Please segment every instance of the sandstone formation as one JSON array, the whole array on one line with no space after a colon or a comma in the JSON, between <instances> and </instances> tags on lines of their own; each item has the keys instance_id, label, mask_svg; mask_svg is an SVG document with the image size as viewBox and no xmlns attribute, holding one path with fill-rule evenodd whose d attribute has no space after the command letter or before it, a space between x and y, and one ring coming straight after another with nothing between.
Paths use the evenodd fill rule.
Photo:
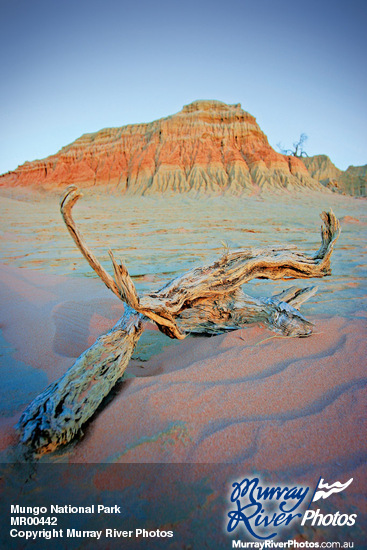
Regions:
<instances>
[{"instance_id":1,"label":"sandstone formation","mask_svg":"<svg viewBox=\"0 0 367 550\"><path fill-rule=\"evenodd\" d=\"M229 105L218 101L200 100L185 106L179 113L150 123L130 125L119 128L108 128L92 134L86 134L46 159L27 162L15 170L0 177L0 186L33 186L43 190L61 189L70 184L76 184L81 187L104 185L108 190L137 194L184 192L210 192L253 193L266 189L303 188L322 189L320 183L311 177L302 160L275 152L269 144L267 138L258 125L255 118L241 108L241 104Z\"/></svg>"},{"instance_id":2,"label":"sandstone formation","mask_svg":"<svg viewBox=\"0 0 367 550\"><path fill-rule=\"evenodd\" d=\"M357 196L366 196L367 184L367 164L362 166L349 166L347 170L343 172L338 182L338 183L342 190L349 194Z\"/></svg>"},{"instance_id":3,"label":"sandstone formation","mask_svg":"<svg viewBox=\"0 0 367 550\"><path fill-rule=\"evenodd\" d=\"M303 157L302 159L311 176L321 182L324 186L331 187L337 187L337 182L342 173L342 171L335 166L327 155L316 155L309 157Z\"/></svg>"},{"instance_id":4,"label":"sandstone formation","mask_svg":"<svg viewBox=\"0 0 367 550\"><path fill-rule=\"evenodd\" d=\"M302 159L311 176L319 181L325 186L337 192L357 196L366 196L367 172L367 165L355 167L350 165L346 171L339 170L331 161L327 155L317 155L312 157L303 157Z\"/></svg>"}]
</instances>

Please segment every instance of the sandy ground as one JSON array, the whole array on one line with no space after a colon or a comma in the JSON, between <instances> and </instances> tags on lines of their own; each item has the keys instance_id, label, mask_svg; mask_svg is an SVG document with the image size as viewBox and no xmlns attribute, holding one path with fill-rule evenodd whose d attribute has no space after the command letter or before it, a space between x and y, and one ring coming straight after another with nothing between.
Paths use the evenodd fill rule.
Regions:
<instances>
[{"instance_id":1,"label":"sandy ground","mask_svg":"<svg viewBox=\"0 0 367 550\"><path fill-rule=\"evenodd\" d=\"M331 481L355 479L348 492L333 501L366 517L366 366L366 316L362 272L365 268L365 247L357 259L352 248L353 230L362 243L365 222L355 209L345 209L347 239L339 243L340 258L336 263L336 280L321 288L321 299L305 307L306 315L315 325L315 334L305 339L283 338L258 325L210 338L190 336L182 342L172 342L149 323L123 380L117 385L112 399L107 400L88 424L80 440L51 455L42 458L40 463L171 464L176 463L197 465L224 464L240 466L241 472L266 472L270 479L290 478L312 483L321 476ZM108 330L121 315L123 307L97 279L59 275L54 266L44 264L42 270L23 268L4 257L0 269L0 318L2 353L2 372L0 433L2 463L17 461L15 424L26 405L51 381L57 379L100 334ZM97 487L126 489L126 480L110 472L107 478L101 471L96 474L93 482ZM340 308L328 308L339 287ZM25 203L12 205L11 199L3 199L9 208L22 209ZM6 231L21 250L17 234ZM229 474L229 470L217 475L223 481ZM130 481L138 479L141 474L134 472ZM196 473L202 481L206 469ZM147 286L151 280L140 275ZM28 233L28 247L34 237Z\"/></svg>"},{"instance_id":2,"label":"sandy ground","mask_svg":"<svg viewBox=\"0 0 367 550\"><path fill-rule=\"evenodd\" d=\"M305 462L322 464L334 460L351 463L366 447L366 421L363 411L363 393L367 379L365 375L366 342L365 335L365 317L362 311L353 320L340 317L313 319L316 325L315 334L305 339L281 337L262 327L255 326L214 337L191 337L174 345L151 325L147 325L147 335L135 352L133 361L127 371L128 379L120 384L115 398L101 410L88 427L82 440L70 452L66 447L62 454L65 460L85 462L234 462L249 466L255 461L260 469L298 468ZM8 354L16 363L16 368L9 369L1 407L12 416L4 416L2 444L12 439L12 425L32 393L59 377L88 346L118 318L122 308L97 281L70 280L64 277L47 276L27 270L2 266L0 271L2 312L1 319L3 338L9 343ZM147 345L157 353L144 362L144 352L148 358ZM22 384L26 375L30 381L22 391ZM16 403L11 390L19 392Z\"/></svg>"}]
</instances>

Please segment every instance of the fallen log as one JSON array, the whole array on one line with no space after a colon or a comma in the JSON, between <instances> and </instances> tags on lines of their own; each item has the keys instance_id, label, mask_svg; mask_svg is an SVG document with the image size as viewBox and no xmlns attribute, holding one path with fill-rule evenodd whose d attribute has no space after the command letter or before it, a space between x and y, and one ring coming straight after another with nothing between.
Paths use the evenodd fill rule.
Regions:
<instances>
[{"instance_id":1,"label":"fallen log","mask_svg":"<svg viewBox=\"0 0 367 550\"><path fill-rule=\"evenodd\" d=\"M251 323L261 323L276 332L289 336L305 337L311 334L313 325L303 317L299 311L300 305L316 292L316 287L292 287L275 296L267 298L253 298L242 291L241 286L254 278L282 279L323 277L330 274L330 257L335 243L340 233L340 224L332 212L320 214L324 223L321 229L321 246L316 253L309 255L301 253L292 245L270 246L262 248L245 248L226 253L214 263L192 270L174 279L157 292L139 296L124 264L118 263L110 251L114 278L109 275L88 247L76 226L71 214L73 206L82 195L75 186L70 186L61 199L61 214L74 241L90 265L109 289L126 304L123 316L111 331L99 338L89 349L85 351L59 380L49 385L24 411L17 425L21 441L39 453L51 451L73 439L123 374L143 329L142 320L147 317L156 323L159 329L171 338L183 339L190 333L217 334L224 331L241 328Z\"/></svg>"},{"instance_id":2,"label":"fallen log","mask_svg":"<svg viewBox=\"0 0 367 550\"><path fill-rule=\"evenodd\" d=\"M39 396L35 398L23 413L17 426L22 435L22 440L36 450L47 452L53 451L59 446L73 439L75 435L96 410L104 398L121 377L128 364L136 343L142 333L141 315L126 307L124 315L108 333L99 337L93 345L83 353L59 380L50 384Z\"/></svg>"}]
</instances>

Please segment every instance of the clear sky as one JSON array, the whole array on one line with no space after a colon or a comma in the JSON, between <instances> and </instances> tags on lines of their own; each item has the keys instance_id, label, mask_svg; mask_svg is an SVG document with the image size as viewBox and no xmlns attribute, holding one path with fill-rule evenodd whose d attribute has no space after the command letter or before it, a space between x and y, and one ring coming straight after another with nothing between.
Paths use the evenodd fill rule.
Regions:
<instances>
[{"instance_id":1,"label":"clear sky","mask_svg":"<svg viewBox=\"0 0 367 550\"><path fill-rule=\"evenodd\" d=\"M215 99L229 103L241 103L244 109L254 115L274 148L278 142L288 147L304 132L309 136L305 148L308 154L327 154L340 169L367 163L366 105L367 101L367 0L309 0L302 2L283 0L162 0L0 0L0 174L16 168L18 164L51 155L84 133L97 131L106 127L151 121L174 113L195 99Z\"/></svg>"}]
</instances>

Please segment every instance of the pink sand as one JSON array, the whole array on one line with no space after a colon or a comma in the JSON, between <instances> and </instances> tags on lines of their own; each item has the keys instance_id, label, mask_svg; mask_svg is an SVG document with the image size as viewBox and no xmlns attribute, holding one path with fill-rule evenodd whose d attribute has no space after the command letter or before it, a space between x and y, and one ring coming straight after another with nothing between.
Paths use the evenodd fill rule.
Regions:
<instances>
[{"instance_id":1,"label":"pink sand","mask_svg":"<svg viewBox=\"0 0 367 550\"><path fill-rule=\"evenodd\" d=\"M266 470L303 467L307 465L351 461L357 467L357 457L366 451L365 380L364 370L366 361L365 323L362 316L351 319L336 317L311 320L316 323L315 335L305 339L279 337L264 328L255 326L210 338L189 337L178 345L168 347L144 363L134 359L127 372L134 376L125 382L116 396L93 420L76 446L64 448L64 458L71 462L237 462L249 468L255 463L258 468ZM4 337L14 349L14 357L46 373L49 381L57 379L95 339L99 334L109 329L121 314L122 307L97 280L73 279L45 275L38 272L2 266L0 271L2 311L0 320ZM1 420L0 428L3 447L16 441L13 427L23 408L16 414Z\"/></svg>"}]
</instances>

